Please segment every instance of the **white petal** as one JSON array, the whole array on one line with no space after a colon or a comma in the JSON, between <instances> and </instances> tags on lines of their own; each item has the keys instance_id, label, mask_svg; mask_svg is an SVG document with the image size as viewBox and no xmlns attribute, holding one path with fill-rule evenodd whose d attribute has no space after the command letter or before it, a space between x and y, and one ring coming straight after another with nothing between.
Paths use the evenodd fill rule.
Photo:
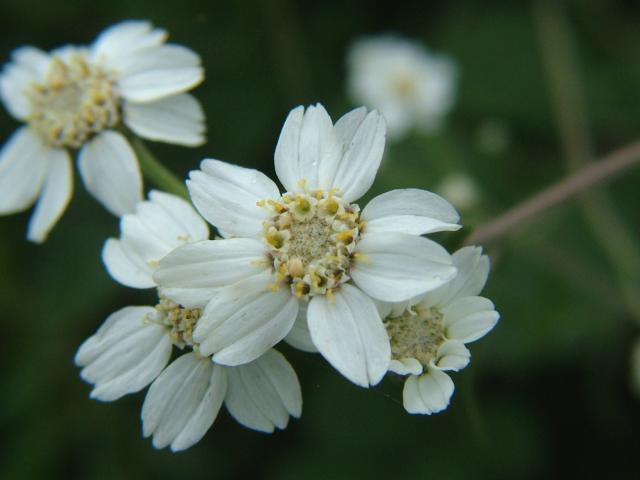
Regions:
<instances>
[{"instance_id":1,"label":"white petal","mask_svg":"<svg viewBox=\"0 0 640 480\"><path fill-rule=\"evenodd\" d=\"M442 309L447 338L458 340L464 343L470 343L482 337L494 327L499 319L499 315L491 301L483 297L463 297L452 302Z\"/></svg>"},{"instance_id":2,"label":"white petal","mask_svg":"<svg viewBox=\"0 0 640 480\"><path fill-rule=\"evenodd\" d=\"M90 397L105 401L112 401L126 394L138 391L153 381L166 365L170 357L172 346L166 327L147 321L147 316L153 314L155 310L151 307L126 307L109 316L97 332L83 343L76 354L75 363L83 368L81 376L84 380L95 385Z\"/></svg>"},{"instance_id":3,"label":"white petal","mask_svg":"<svg viewBox=\"0 0 640 480\"><path fill-rule=\"evenodd\" d=\"M145 288L154 284L149 282L149 277L158 266L161 259L175 248L186 243L199 241L209 237L209 229L206 223L189 203L174 195L153 190L149 195L149 201L141 202L136 205L136 213L124 215L120 221L121 241L119 242L122 255L116 257L121 267L119 271L132 273L131 278L121 275L108 263L109 257L104 257L108 269L118 281L132 287ZM136 271L144 274L143 286L137 278ZM127 266L122 265L123 261L128 261L133 265ZM122 267L126 267L126 271L122 271Z\"/></svg>"},{"instance_id":4,"label":"white petal","mask_svg":"<svg viewBox=\"0 0 640 480\"><path fill-rule=\"evenodd\" d=\"M229 376L229 388L225 403L231 415L240 423L249 428L269 433L273 431L275 427L283 429L288 425L289 415L296 417L301 415L302 399L299 382L293 369L283 356L274 350L270 350L257 360L248 364L227 369Z\"/></svg>"},{"instance_id":5,"label":"white petal","mask_svg":"<svg viewBox=\"0 0 640 480\"><path fill-rule=\"evenodd\" d=\"M204 119L204 113L198 101L189 94L179 94L159 100L147 103L124 102L124 122L139 136L151 140L190 146L197 146L205 142L204 135L205 130Z\"/></svg>"},{"instance_id":6,"label":"white petal","mask_svg":"<svg viewBox=\"0 0 640 480\"><path fill-rule=\"evenodd\" d=\"M387 302L401 302L442 285L453 278L456 273L451 257L440 245L428 239L417 236L393 232L366 234L356 246L356 260L350 271L350 275L358 286L371 297Z\"/></svg>"},{"instance_id":7,"label":"white petal","mask_svg":"<svg viewBox=\"0 0 640 480\"><path fill-rule=\"evenodd\" d=\"M422 303L432 306L443 306L457 298L461 298L467 296L475 296L480 293L486 283L490 267L489 259L486 255L482 255L482 247L469 246L461 249L454 253L452 257L454 264L458 270L458 273L454 279L441 287L427 294Z\"/></svg>"},{"instance_id":8,"label":"white petal","mask_svg":"<svg viewBox=\"0 0 640 480\"><path fill-rule=\"evenodd\" d=\"M223 367L213 365L208 358L197 357L193 352L179 357L167 368L162 373L151 386L146 396L142 409L143 433L145 437L152 435L154 448L163 448L170 444L173 451L183 450L198 442L214 422L227 391L226 373Z\"/></svg>"},{"instance_id":9,"label":"white petal","mask_svg":"<svg viewBox=\"0 0 640 480\"><path fill-rule=\"evenodd\" d=\"M441 197L428 191L416 189L402 189L389 191L372 199L363 210L361 218L366 221L366 232L370 233L377 232L387 232L391 231L416 235L426 234L441 231L455 231L462 227L458 224L459 216L451 204Z\"/></svg>"},{"instance_id":10,"label":"white petal","mask_svg":"<svg viewBox=\"0 0 640 480\"><path fill-rule=\"evenodd\" d=\"M10 114L19 120L23 120L27 118L31 110L31 103L26 93L34 82L38 82L43 79L50 63L50 57L44 52L36 48L30 46L26 46L16 49L12 54L12 62L4 67L0 79L0 97Z\"/></svg>"},{"instance_id":11,"label":"white petal","mask_svg":"<svg viewBox=\"0 0 640 480\"><path fill-rule=\"evenodd\" d=\"M296 191L299 187L300 174L299 167L299 145L300 133L305 110L303 106L298 106L289 112L281 131L276 147L274 157L274 164L276 173L280 181L287 191Z\"/></svg>"},{"instance_id":12,"label":"white petal","mask_svg":"<svg viewBox=\"0 0 640 480\"><path fill-rule=\"evenodd\" d=\"M13 133L0 152L0 214L4 215L21 211L31 206L40 192L49 166L49 158L58 155L55 150L45 147L37 135L27 127L22 127Z\"/></svg>"},{"instance_id":13,"label":"white petal","mask_svg":"<svg viewBox=\"0 0 640 480\"><path fill-rule=\"evenodd\" d=\"M405 358L398 360L391 360L389 367L389 371L401 375L419 375L423 373L423 368L419 361L414 358Z\"/></svg>"},{"instance_id":14,"label":"white petal","mask_svg":"<svg viewBox=\"0 0 640 480\"><path fill-rule=\"evenodd\" d=\"M134 288L150 288L156 285L152 277L154 269L137 255L127 250L121 241L110 237L105 243L101 254L102 260L110 276L121 284Z\"/></svg>"},{"instance_id":15,"label":"white petal","mask_svg":"<svg viewBox=\"0 0 640 480\"><path fill-rule=\"evenodd\" d=\"M213 360L218 363L233 366L249 362L257 358L285 337L295 321L298 309L298 300L292 296L288 288L280 288L277 292L270 289L276 280L270 272L246 279L222 289L206 307L194 333L194 339L200 343L200 351L205 355L213 355Z\"/></svg>"},{"instance_id":16,"label":"white petal","mask_svg":"<svg viewBox=\"0 0 640 480\"><path fill-rule=\"evenodd\" d=\"M447 408L449 402L454 390L454 385L449 376L445 373L435 369L430 369L428 372L420 376L411 376L406 380L403 392L403 404L408 413L417 414L428 414L437 413Z\"/></svg>"},{"instance_id":17,"label":"white petal","mask_svg":"<svg viewBox=\"0 0 640 480\"><path fill-rule=\"evenodd\" d=\"M469 363L471 354L462 342L454 340L448 340L443 342L438 349L435 364L438 368L447 371L458 371L466 367Z\"/></svg>"},{"instance_id":18,"label":"white petal","mask_svg":"<svg viewBox=\"0 0 640 480\"><path fill-rule=\"evenodd\" d=\"M214 296L216 296L220 289L218 288L192 288L188 289L174 288L159 288L158 290L159 294L181 305L186 308L204 308Z\"/></svg>"},{"instance_id":19,"label":"white petal","mask_svg":"<svg viewBox=\"0 0 640 480\"><path fill-rule=\"evenodd\" d=\"M275 166L278 177L288 191L301 191L305 189L331 188L331 185L320 185L318 179L318 173L325 162L335 165L341 153L331 119L322 105L309 106L305 112L302 106L292 110L286 120L279 138L275 153ZM303 185L299 182L304 179Z\"/></svg>"},{"instance_id":20,"label":"white petal","mask_svg":"<svg viewBox=\"0 0 640 480\"><path fill-rule=\"evenodd\" d=\"M142 200L142 175L134 152L123 135L114 131L108 130L101 133L81 148L79 156L79 168L80 174L88 191L114 215L120 216L128 212L133 212L137 203Z\"/></svg>"},{"instance_id":21,"label":"white petal","mask_svg":"<svg viewBox=\"0 0 640 480\"><path fill-rule=\"evenodd\" d=\"M48 170L42 191L35 209L29 223L27 238L34 242L40 243L46 240L48 234L63 214L71 198L73 191L73 171L69 154L64 150L50 150L48 157Z\"/></svg>"},{"instance_id":22,"label":"white petal","mask_svg":"<svg viewBox=\"0 0 640 480\"><path fill-rule=\"evenodd\" d=\"M196 53L186 47L170 44L160 46L139 51L127 60L127 65L123 67L124 75L118 82L118 86L123 97L127 100L135 102L146 102L156 100L187 91L200 83L204 77L203 69L200 65L200 58Z\"/></svg>"},{"instance_id":23,"label":"white petal","mask_svg":"<svg viewBox=\"0 0 640 480\"><path fill-rule=\"evenodd\" d=\"M156 285L151 276L164 256L175 248L185 243L198 241L208 238L208 228L206 223L189 203L177 196L158 191L152 191L149 195L150 200L138 203L135 214L126 214L120 220L121 240L111 239L107 241L103 250L103 260L112 277L124 284L136 288L146 288Z\"/></svg>"},{"instance_id":24,"label":"white petal","mask_svg":"<svg viewBox=\"0 0 640 480\"><path fill-rule=\"evenodd\" d=\"M257 240L241 238L208 241L203 241L181 246L172 251L160 261L160 265L154 276L154 280L163 287L188 288L214 288L226 286L264 271L269 266L265 264L265 246Z\"/></svg>"},{"instance_id":25,"label":"white petal","mask_svg":"<svg viewBox=\"0 0 640 480\"><path fill-rule=\"evenodd\" d=\"M355 130L351 139L349 136L352 130L337 135L343 137L344 141L343 146L344 152L333 177L332 186L340 189L344 201L353 202L366 193L372 185L383 155L385 140L385 122L382 116L376 111L371 111L362 121ZM354 123L346 120L343 125L352 129ZM329 171L322 175L326 182L331 176Z\"/></svg>"},{"instance_id":26,"label":"white petal","mask_svg":"<svg viewBox=\"0 0 640 480\"><path fill-rule=\"evenodd\" d=\"M152 190L149 194L149 198L153 203L161 206L168 218L163 217L159 218L163 226L171 232L169 235L179 239L181 242L194 242L209 239L209 229L207 224L190 203L180 197L160 191ZM144 214L141 210L140 215Z\"/></svg>"},{"instance_id":27,"label":"white petal","mask_svg":"<svg viewBox=\"0 0 640 480\"><path fill-rule=\"evenodd\" d=\"M338 168L342 159L342 156L347 149L357 130L367 114L367 109L364 107L359 107L345 114L335 123L334 130L337 139L340 145L340 154L332 157L333 162L329 161L323 162L319 169L319 182L322 188L327 189L331 189L333 185Z\"/></svg>"},{"instance_id":28,"label":"white petal","mask_svg":"<svg viewBox=\"0 0 640 480\"><path fill-rule=\"evenodd\" d=\"M390 360L390 347L387 333L372 300L355 287L344 283L331 300L325 296L314 296L309 304L308 315L309 330L314 343L320 352L341 374L354 383L363 387L377 384L387 371Z\"/></svg>"},{"instance_id":29,"label":"white petal","mask_svg":"<svg viewBox=\"0 0 640 480\"><path fill-rule=\"evenodd\" d=\"M311 353L317 353L318 351L311 338L307 321L307 315L308 301L300 301L298 313L296 320L291 330L284 339L285 342L297 349Z\"/></svg>"},{"instance_id":30,"label":"white petal","mask_svg":"<svg viewBox=\"0 0 640 480\"><path fill-rule=\"evenodd\" d=\"M258 200L276 199L280 196L277 186L267 176L256 170L240 167L216 160L204 160L201 164L201 170L190 171L190 179L187 183L192 199L197 209L209 222L225 231L229 235L244 237L254 236L262 231L262 222L271 215L270 209L257 206Z\"/></svg>"},{"instance_id":31,"label":"white petal","mask_svg":"<svg viewBox=\"0 0 640 480\"><path fill-rule=\"evenodd\" d=\"M109 67L119 70L130 63L130 59L135 52L142 51L161 44L167 39L167 32L161 29L154 29L151 23L144 21L130 21L132 20L118 23L103 31L94 42L92 46L93 60L106 63Z\"/></svg>"}]
</instances>

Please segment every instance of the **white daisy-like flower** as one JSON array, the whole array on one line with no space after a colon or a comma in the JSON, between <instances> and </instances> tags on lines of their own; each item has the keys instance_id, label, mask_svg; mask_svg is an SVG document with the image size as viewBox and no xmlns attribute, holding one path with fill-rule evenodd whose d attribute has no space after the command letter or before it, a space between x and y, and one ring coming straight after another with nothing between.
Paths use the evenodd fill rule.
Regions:
<instances>
[{"instance_id":1,"label":"white daisy-like flower","mask_svg":"<svg viewBox=\"0 0 640 480\"><path fill-rule=\"evenodd\" d=\"M260 172L214 160L204 160L187 183L193 202L202 215L228 238L202 242L180 246L162 259L153 279L163 288L178 289L166 295L177 303L184 304L183 296L191 289L221 288L206 306L194 334L202 352L221 364L238 365L254 360L293 331L291 343L307 350L316 348L343 375L360 386L376 385L386 372L391 357L387 335L373 299L398 303L438 287L453 278L456 272L450 255L438 244L419 235L444 230L457 230L459 217L452 205L433 193L415 189L394 190L376 197L361 211L355 202L371 187L382 157L385 140L385 122L377 112L359 108L345 115L334 124L322 105L293 109L285 121L275 152L275 170L286 191L282 195L274 182Z\"/></svg>"},{"instance_id":2,"label":"white daisy-like flower","mask_svg":"<svg viewBox=\"0 0 640 480\"><path fill-rule=\"evenodd\" d=\"M348 54L348 88L351 95L356 102L377 108L385 117L388 128L388 133L391 138L400 138L413 128L425 131L435 130L441 126L446 115L454 103L456 91L457 67L454 61L447 56L430 54L423 46L405 39L393 36L376 36L362 39L354 43Z\"/></svg>"},{"instance_id":3,"label":"white daisy-like flower","mask_svg":"<svg viewBox=\"0 0 640 480\"><path fill-rule=\"evenodd\" d=\"M489 258L482 254L481 247L464 247L452 255L459 273L452 281L437 289L404 303L394 304L378 304L391 343L392 358L388 371L408 376L404 384L403 397L404 408L411 414L432 414L446 409L454 390L454 384L446 372L461 370L469 364L470 352L464 345L482 337L494 327L500 316L489 299L478 296L485 284L489 273Z\"/></svg>"},{"instance_id":4,"label":"white daisy-like flower","mask_svg":"<svg viewBox=\"0 0 640 480\"><path fill-rule=\"evenodd\" d=\"M183 46L166 43L167 33L143 21L127 21L108 28L88 48L67 46L47 53L33 47L23 47L13 51L11 63L5 66L0 77L0 97L10 114L26 124L14 133L0 152L0 215L26 210L39 198L28 228L27 239L42 243L63 213L72 195L73 179L70 151L78 150L79 171L87 190L115 215L131 212L142 198L142 177L135 153L119 129L123 124L142 138L190 146L200 145L204 139L204 116L200 105L191 95L183 93L203 81L203 72L198 55Z\"/></svg>"},{"instance_id":5,"label":"white daisy-like flower","mask_svg":"<svg viewBox=\"0 0 640 480\"><path fill-rule=\"evenodd\" d=\"M151 384L142 408L143 433L145 437L152 436L155 448L170 446L173 451L184 450L199 441L213 423L223 402L233 417L241 424L256 430L266 432L285 428L290 416L300 417L302 405L300 386L294 370L281 354L272 349L253 361L237 367L224 366L213 363L210 357L201 354L192 336L202 313L198 300L191 296L191 308L179 305L167 299L160 292L157 306L126 307L110 315L99 329L80 346L74 362L82 368L81 377L94 386L90 397L104 401L113 401L127 394L136 392ZM150 192L150 201L138 204L136 214L124 215L121 224L121 238L107 240L102 256L112 277L127 285L142 288L153 286L151 275L159 260L176 246L208 237L208 227L187 202L175 196L160 192ZM191 350L168 364L174 347Z\"/></svg>"}]
</instances>

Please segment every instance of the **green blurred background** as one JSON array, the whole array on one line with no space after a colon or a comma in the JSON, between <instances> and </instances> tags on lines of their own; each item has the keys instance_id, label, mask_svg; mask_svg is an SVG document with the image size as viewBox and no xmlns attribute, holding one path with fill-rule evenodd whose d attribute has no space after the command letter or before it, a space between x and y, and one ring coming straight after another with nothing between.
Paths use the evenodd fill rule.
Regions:
<instances>
[{"instance_id":1,"label":"green blurred background","mask_svg":"<svg viewBox=\"0 0 640 480\"><path fill-rule=\"evenodd\" d=\"M410 416L402 409L401 382L388 379L375 389L363 390L347 382L318 357L280 347L299 373L304 395L303 416L283 431L269 436L242 428L224 411L202 441L181 455L155 449L142 437L139 417L142 393L108 404L88 400L89 386L81 381L72 360L76 348L112 312L124 306L155 303L154 293L122 288L107 276L98 256L104 239L118 234L117 220L105 212L77 183L74 201L46 244L37 247L23 240L29 213L0 218L0 478L262 478L273 479L412 478L466 479L563 478L640 478L640 402L630 387L630 351L640 332L640 296L638 172L631 172L596 195L566 204L487 248L495 263L485 295L492 299L503 317L494 331L471 347L473 358L469 368L453 376L457 388L448 411L430 417ZM1 1L0 60L6 63L13 48L27 43L48 49L67 43L89 43L104 27L126 18L147 19L170 31L171 39L200 53L208 78L195 92L208 114L208 144L196 150L150 143L151 149L182 178L206 155L273 173L272 154L285 114L295 105L321 101L335 118L354 106L345 93L345 52L352 41L365 34L398 33L454 57L460 64L458 99L444 130L437 135L415 135L387 147L383 168L369 196L397 187L435 188L450 171L466 171L479 186L481 201L463 212L464 232L437 237L453 251L472 229L565 175L573 163L588 159L576 154L591 149L597 156L636 139L640 128L640 4L630 1L516 2L512 1L372 2L266 0L257 2L96 0L92 2ZM4 112L0 116L0 138L7 138L17 124ZM565 140L577 132L578 146Z\"/></svg>"}]
</instances>

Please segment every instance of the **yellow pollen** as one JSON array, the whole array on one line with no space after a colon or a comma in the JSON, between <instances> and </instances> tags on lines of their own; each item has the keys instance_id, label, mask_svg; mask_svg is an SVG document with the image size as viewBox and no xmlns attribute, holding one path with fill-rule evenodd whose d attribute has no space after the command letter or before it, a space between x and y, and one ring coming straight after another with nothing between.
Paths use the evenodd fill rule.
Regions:
<instances>
[{"instance_id":1,"label":"yellow pollen","mask_svg":"<svg viewBox=\"0 0 640 480\"><path fill-rule=\"evenodd\" d=\"M41 135L50 146L58 148L63 147L78 148L94 135L105 129L114 127L120 122L120 99L115 86L115 76L98 65L91 63L83 54L77 53L64 60L58 57L52 60L46 77L42 83L35 83L25 92L31 107L27 120L30 126Z\"/></svg>"},{"instance_id":2,"label":"yellow pollen","mask_svg":"<svg viewBox=\"0 0 640 480\"><path fill-rule=\"evenodd\" d=\"M321 190L316 190L310 193L287 193L278 201L271 200L267 201L274 213L270 220L263 223L263 238L269 248L274 270L277 274L279 281L289 285L293 294L305 297L324 294L350 279L349 272L352 260L351 255L359 238L357 225L359 218L359 209L357 205L344 204L334 193ZM346 210L350 213L346 216L339 215Z\"/></svg>"}]
</instances>

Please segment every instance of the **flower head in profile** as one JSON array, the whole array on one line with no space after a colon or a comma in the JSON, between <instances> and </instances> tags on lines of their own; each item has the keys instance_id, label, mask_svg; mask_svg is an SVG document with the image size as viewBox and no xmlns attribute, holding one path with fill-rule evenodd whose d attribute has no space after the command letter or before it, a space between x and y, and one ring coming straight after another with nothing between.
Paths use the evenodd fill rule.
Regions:
<instances>
[{"instance_id":1,"label":"flower head in profile","mask_svg":"<svg viewBox=\"0 0 640 480\"><path fill-rule=\"evenodd\" d=\"M351 95L356 102L371 106L379 110L385 117L388 127L389 137L400 138L413 128L425 131L435 130L441 126L445 116L452 107L455 97L457 69L452 59L444 56L431 54L419 44L402 38L391 36L379 36L362 39L353 44L349 52L347 61L349 70L348 87Z\"/></svg>"},{"instance_id":2,"label":"flower head in profile","mask_svg":"<svg viewBox=\"0 0 640 480\"><path fill-rule=\"evenodd\" d=\"M297 417L301 415L302 399L298 379L292 367L280 353L271 349L251 362L235 367L219 365L201 353L193 334L202 315L202 302L192 290L188 307L168 300L161 291L156 306L132 306L121 309L109 316L100 328L81 345L75 357L76 364L82 368L81 377L94 386L90 397L105 401L112 401L150 386L142 408L143 433L145 437L152 436L155 448L169 447L174 451L183 450L198 442L212 425L223 403L232 416L241 424L256 430L266 432L285 428L291 415ZM153 287L152 274L161 258L178 245L208 238L208 227L189 204L178 197L156 191L150 193L150 200L137 204L136 214L126 214L121 221L121 238L107 240L103 252L103 259L112 276L125 285L141 288ZM183 353L169 364L172 353L176 349Z\"/></svg>"},{"instance_id":3,"label":"flower head in profile","mask_svg":"<svg viewBox=\"0 0 640 480\"><path fill-rule=\"evenodd\" d=\"M239 365L253 360L290 334L291 343L309 350L317 349L341 374L360 386L376 385L387 371L391 353L385 329L374 301L401 302L438 287L455 277L456 269L449 254L438 244L420 235L433 232L458 229L458 215L451 205L436 194L416 189L394 190L378 196L362 209L355 202L370 189L382 158L385 140L385 120L376 112L360 108L347 113L334 124L322 105L292 109L285 122L275 150L275 170L284 188L284 194L264 173L215 160L203 160L200 170L191 172L188 187L197 210L225 235L225 239L188 244L177 248L161 260L153 278L173 301L184 305L192 290L219 289L206 306L194 334L202 354L211 355L218 364Z\"/></svg>"},{"instance_id":4,"label":"flower head in profile","mask_svg":"<svg viewBox=\"0 0 640 480\"><path fill-rule=\"evenodd\" d=\"M142 138L191 146L203 143L204 119L200 104L186 92L202 81L203 73L198 55L185 47L166 43L167 33L143 21L127 21L105 29L89 47L63 47L48 53L33 47L22 47L13 52L11 62L5 66L0 77L0 97L10 114L26 124L14 133L0 152L0 214L9 214L27 209L39 198L28 228L28 239L41 243L63 213L72 195L73 181L70 151L78 151L79 171L87 190L115 215L131 212L142 198L142 179L135 153L119 129L124 125Z\"/></svg>"},{"instance_id":5,"label":"flower head in profile","mask_svg":"<svg viewBox=\"0 0 640 480\"><path fill-rule=\"evenodd\" d=\"M446 409L454 390L454 384L446 372L461 370L469 364L470 353L465 344L481 338L493 328L500 317L491 300L478 296L486 282L489 270L489 258L481 254L480 247L464 247L453 255L454 263L458 269L458 274L452 281L437 289L404 303L379 305L391 346L392 358L388 371L407 376L403 392L403 404L408 413L423 414L432 414Z\"/></svg>"}]
</instances>

